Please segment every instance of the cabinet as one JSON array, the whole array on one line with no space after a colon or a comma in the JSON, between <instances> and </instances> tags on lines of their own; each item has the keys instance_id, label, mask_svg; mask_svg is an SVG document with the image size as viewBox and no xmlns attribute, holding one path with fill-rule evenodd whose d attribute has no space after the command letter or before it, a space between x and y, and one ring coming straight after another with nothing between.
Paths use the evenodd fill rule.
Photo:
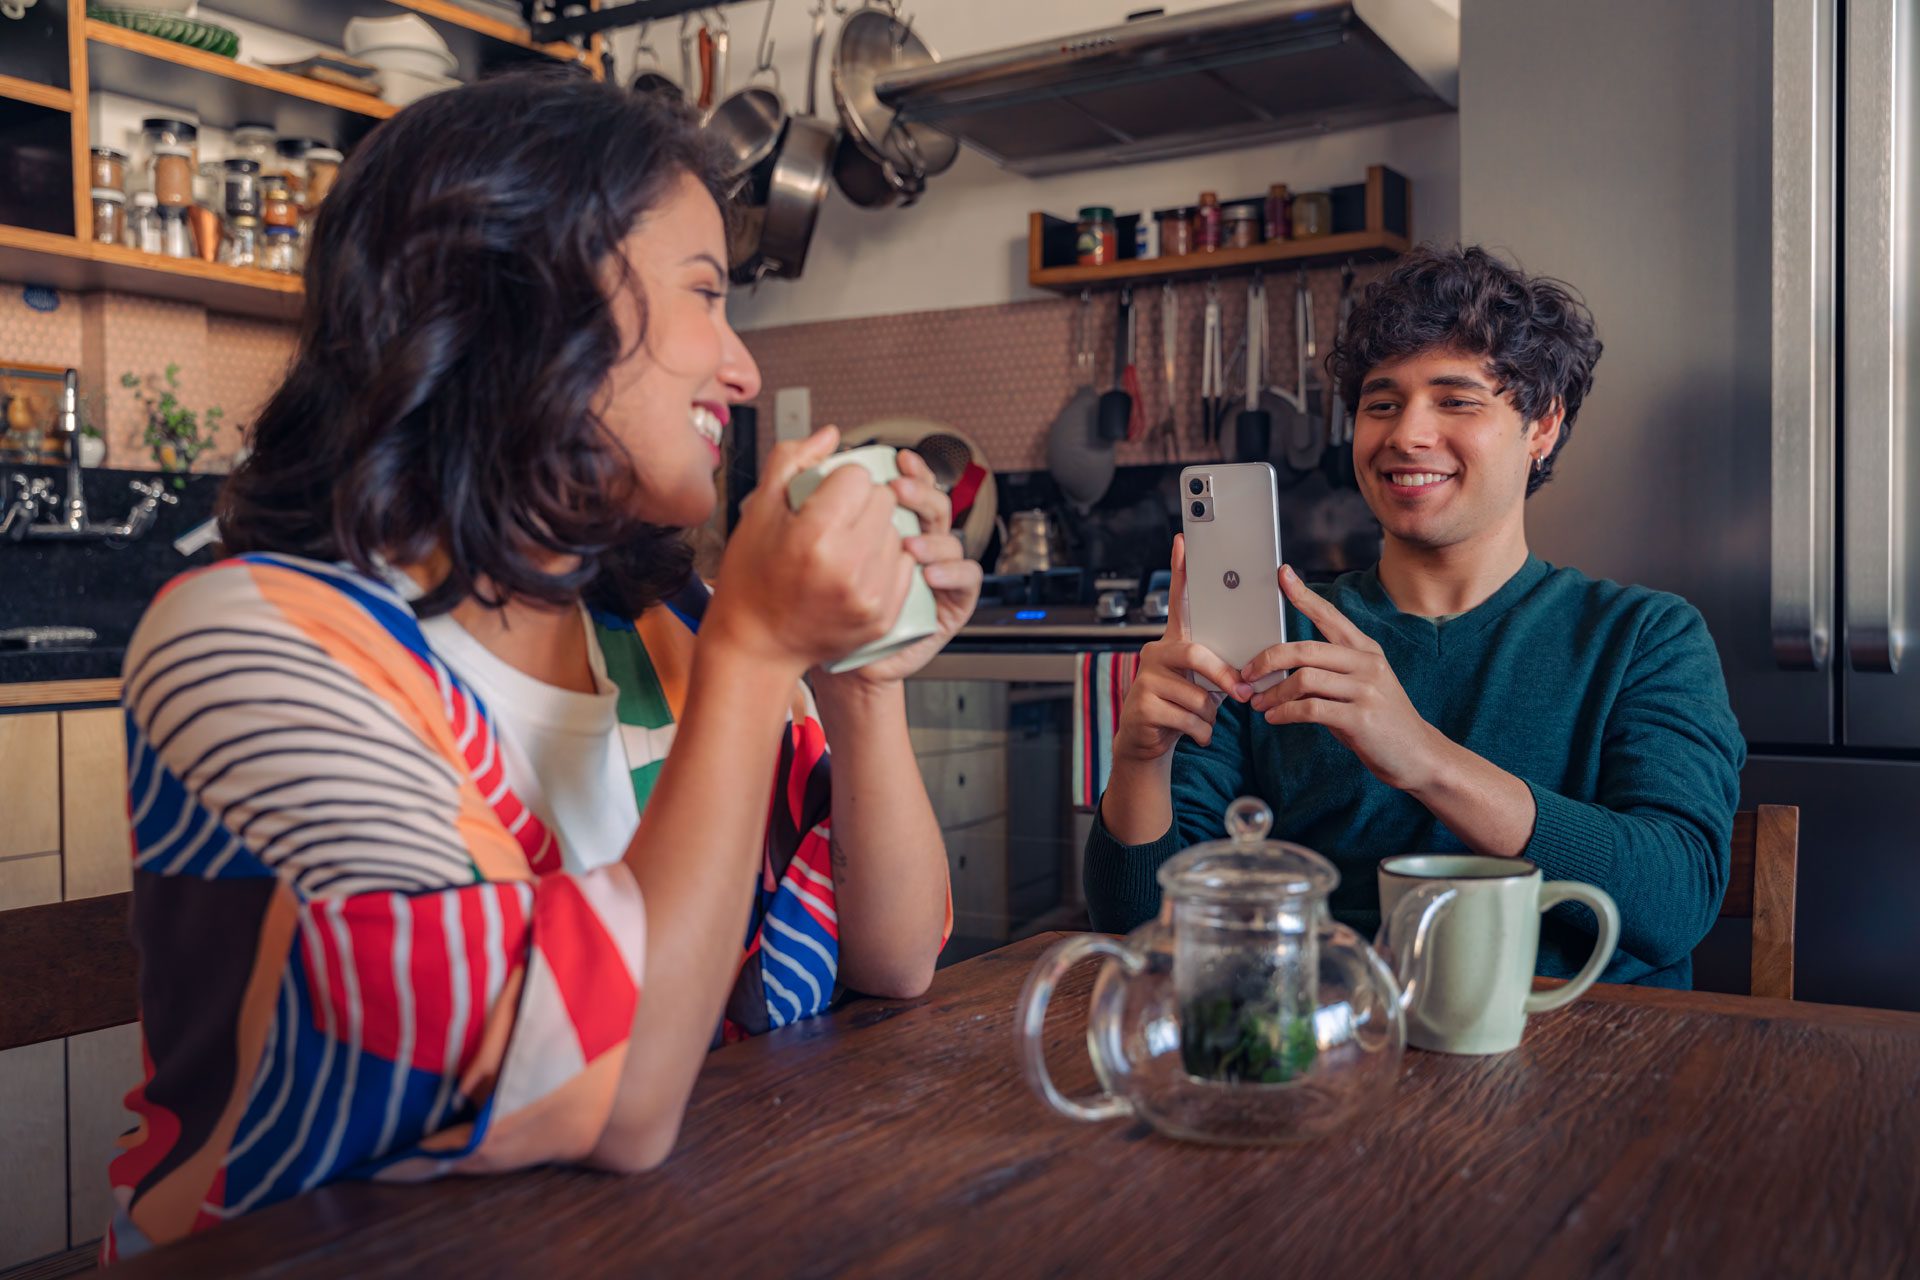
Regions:
<instances>
[{"instance_id":1,"label":"cabinet","mask_svg":"<svg viewBox=\"0 0 1920 1280\"><path fill-rule=\"evenodd\" d=\"M117 1137L133 1123L121 1100L140 1078L139 1028L132 1024L0 1052L0 1147L0 1270L98 1239L112 1211L105 1170ZM115 708L0 715L0 792L6 799L0 830L0 911L119 892L131 886L122 714Z\"/></svg>"}]
</instances>

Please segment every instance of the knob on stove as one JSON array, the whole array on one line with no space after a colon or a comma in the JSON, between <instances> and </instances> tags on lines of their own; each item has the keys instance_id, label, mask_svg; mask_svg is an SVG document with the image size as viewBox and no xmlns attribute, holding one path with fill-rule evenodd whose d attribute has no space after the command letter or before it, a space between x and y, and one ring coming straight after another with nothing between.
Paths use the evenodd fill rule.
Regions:
<instances>
[{"instance_id":1,"label":"knob on stove","mask_svg":"<svg viewBox=\"0 0 1920 1280\"><path fill-rule=\"evenodd\" d=\"M1101 592L1096 601L1094 614L1099 621L1124 621L1129 610L1129 601L1125 592L1116 590Z\"/></svg>"}]
</instances>

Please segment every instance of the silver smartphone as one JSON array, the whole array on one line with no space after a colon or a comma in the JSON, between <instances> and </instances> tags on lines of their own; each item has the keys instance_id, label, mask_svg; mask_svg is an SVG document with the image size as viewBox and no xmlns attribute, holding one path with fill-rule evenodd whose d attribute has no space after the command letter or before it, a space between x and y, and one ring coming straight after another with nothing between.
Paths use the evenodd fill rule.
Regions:
<instances>
[{"instance_id":1,"label":"silver smartphone","mask_svg":"<svg viewBox=\"0 0 1920 1280\"><path fill-rule=\"evenodd\" d=\"M1277 575L1281 560L1275 469L1266 462L1193 465L1182 470L1180 484L1186 552L1186 603L1190 636L1236 669L1244 666L1262 651L1285 640L1284 611ZM1285 672L1273 672L1253 683L1261 691L1285 678ZM1212 691L1214 684L1196 675L1196 681Z\"/></svg>"}]
</instances>

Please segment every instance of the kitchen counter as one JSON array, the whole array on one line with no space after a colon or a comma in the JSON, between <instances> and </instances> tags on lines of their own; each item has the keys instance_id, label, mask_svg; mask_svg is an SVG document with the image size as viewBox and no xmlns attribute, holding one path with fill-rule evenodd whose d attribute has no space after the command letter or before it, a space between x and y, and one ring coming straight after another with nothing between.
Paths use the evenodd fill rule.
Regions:
<instances>
[{"instance_id":1,"label":"kitchen counter","mask_svg":"<svg viewBox=\"0 0 1920 1280\"><path fill-rule=\"evenodd\" d=\"M117 646L0 651L0 712L81 706L117 702L121 689L121 668L126 650Z\"/></svg>"}]
</instances>

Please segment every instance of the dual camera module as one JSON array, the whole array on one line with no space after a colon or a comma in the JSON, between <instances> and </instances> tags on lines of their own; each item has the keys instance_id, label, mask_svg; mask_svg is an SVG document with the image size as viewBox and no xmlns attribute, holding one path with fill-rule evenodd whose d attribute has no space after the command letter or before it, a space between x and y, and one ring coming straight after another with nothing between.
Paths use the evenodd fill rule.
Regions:
<instances>
[{"instance_id":1,"label":"dual camera module","mask_svg":"<svg viewBox=\"0 0 1920 1280\"><path fill-rule=\"evenodd\" d=\"M1189 518L1194 521L1212 521L1212 485L1210 476L1195 475L1187 477L1186 486L1189 496L1188 510Z\"/></svg>"}]
</instances>

